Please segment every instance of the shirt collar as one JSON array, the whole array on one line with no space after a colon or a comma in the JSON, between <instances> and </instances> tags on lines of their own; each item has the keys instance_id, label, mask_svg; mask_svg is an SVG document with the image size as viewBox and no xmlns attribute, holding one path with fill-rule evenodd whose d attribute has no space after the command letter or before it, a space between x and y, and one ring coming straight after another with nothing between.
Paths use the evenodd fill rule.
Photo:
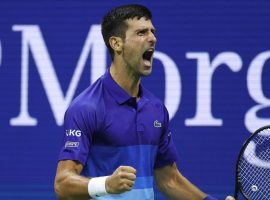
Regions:
<instances>
[{"instance_id":1,"label":"shirt collar","mask_svg":"<svg viewBox=\"0 0 270 200\"><path fill-rule=\"evenodd\" d=\"M103 83L104 83L106 88L107 88L109 92L118 103L118 104L122 104L126 102L131 99L133 99L135 98L131 96L122 88L114 81L110 73L110 68L108 68L105 73L103 77ZM145 97L145 93L143 88L140 83L139 90L139 92L141 96L141 99L139 100L145 99L143 100L147 100L149 99Z\"/></svg>"}]
</instances>

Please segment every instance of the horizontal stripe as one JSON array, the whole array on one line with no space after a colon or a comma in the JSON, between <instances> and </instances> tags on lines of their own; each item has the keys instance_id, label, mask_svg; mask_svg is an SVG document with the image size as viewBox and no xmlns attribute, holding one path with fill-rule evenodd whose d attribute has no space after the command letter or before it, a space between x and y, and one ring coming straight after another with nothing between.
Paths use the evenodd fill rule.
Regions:
<instances>
[{"instance_id":1,"label":"horizontal stripe","mask_svg":"<svg viewBox=\"0 0 270 200\"><path fill-rule=\"evenodd\" d=\"M122 193L123 194L106 195L105 196L96 198L98 200L154 200L154 192L152 188L149 188L145 189L134 189L128 192Z\"/></svg>"},{"instance_id":2,"label":"horizontal stripe","mask_svg":"<svg viewBox=\"0 0 270 200\"><path fill-rule=\"evenodd\" d=\"M133 146L116 147L100 146L93 146L90 151L89 157L86 165L83 171L83 174L92 177L103 176L112 174L119 166L131 166L137 170L137 177L142 177L153 176L153 171L157 150L157 145L135 145Z\"/></svg>"},{"instance_id":3,"label":"horizontal stripe","mask_svg":"<svg viewBox=\"0 0 270 200\"><path fill-rule=\"evenodd\" d=\"M135 186L134 184L133 189L137 189L152 188L153 186L153 177L151 176L147 177L137 177L135 181Z\"/></svg>"}]
</instances>

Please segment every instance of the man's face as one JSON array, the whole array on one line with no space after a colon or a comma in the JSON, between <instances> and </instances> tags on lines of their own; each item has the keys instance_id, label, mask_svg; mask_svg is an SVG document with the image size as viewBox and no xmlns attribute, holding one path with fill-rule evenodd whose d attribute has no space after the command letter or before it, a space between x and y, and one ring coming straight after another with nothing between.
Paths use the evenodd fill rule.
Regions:
<instances>
[{"instance_id":1,"label":"man's face","mask_svg":"<svg viewBox=\"0 0 270 200\"><path fill-rule=\"evenodd\" d=\"M154 34L155 33L155 29L152 24L151 20L147 20L143 17L138 20L137 18L132 19L128 19L126 22L128 26L125 37L123 47L123 52L122 56L125 63L130 69L132 71L137 75L142 76L146 76L150 75L152 70L153 57L154 49L155 51L156 38Z\"/></svg>"}]
</instances>

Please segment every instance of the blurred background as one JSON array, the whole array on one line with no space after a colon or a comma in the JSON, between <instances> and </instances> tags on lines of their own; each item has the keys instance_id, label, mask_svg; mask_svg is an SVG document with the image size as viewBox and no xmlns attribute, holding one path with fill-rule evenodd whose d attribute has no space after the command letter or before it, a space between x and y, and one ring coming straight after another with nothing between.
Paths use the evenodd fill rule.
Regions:
<instances>
[{"instance_id":1,"label":"blurred background","mask_svg":"<svg viewBox=\"0 0 270 200\"><path fill-rule=\"evenodd\" d=\"M243 143L254 130L270 122L270 1L236 0L212 0L200 1L196 0L146 1L106 1L66 0L54 1L50 0L38 1L1 0L0 5L0 159L0 199L11 200L55 200L53 184L59 151L64 130L62 126L64 113L71 100L102 75L110 63L110 57L102 40L100 25L102 18L109 9L123 4L138 3L147 6L153 13L153 23L157 31L157 43L152 77L143 79L143 84L165 103L170 113L172 134L179 154L178 168L187 178L205 192L222 200L228 194L233 194L234 188L235 165L238 153ZM157 193L156 199L166 199Z\"/></svg>"}]
</instances>

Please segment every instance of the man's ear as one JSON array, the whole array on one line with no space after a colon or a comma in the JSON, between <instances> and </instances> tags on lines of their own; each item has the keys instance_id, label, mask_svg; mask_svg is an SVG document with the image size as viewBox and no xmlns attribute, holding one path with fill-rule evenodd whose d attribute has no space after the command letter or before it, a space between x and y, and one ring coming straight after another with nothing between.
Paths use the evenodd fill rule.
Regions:
<instances>
[{"instance_id":1,"label":"man's ear","mask_svg":"<svg viewBox=\"0 0 270 200\"><path fill-rule=\"evenodd\" d=\"M111 47L115 52L119 54L120 53L122 52L123 45L123 41L121 37L120 37L113 36L109 38L109 43Z\"/></svg>"}]
</instances>

